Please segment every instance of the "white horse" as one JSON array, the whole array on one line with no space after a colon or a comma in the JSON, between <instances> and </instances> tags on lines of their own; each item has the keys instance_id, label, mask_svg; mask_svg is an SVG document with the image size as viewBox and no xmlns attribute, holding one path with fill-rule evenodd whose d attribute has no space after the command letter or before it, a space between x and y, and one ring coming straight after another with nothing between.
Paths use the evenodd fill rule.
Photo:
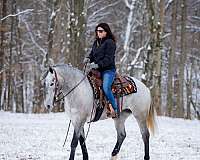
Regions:
<instances>
[{"instance_id":1,"label":"white horse","mask_svg":"<svg viewBox=\"0 0 200 160\"><path fill-rule=\"evenodd\" d=\"M93 105L93 91L90 84L88 80L85 76L83 72L69 65L61 64L49 68L44 78L45 92L46 93L44 102L45 106L48 110L51 110L53 106L55 98L61 91L64 95L67 93L73 88L70 94L65 97L65 102L69 105L65 105L65 109L74 127L74 131L73 138L71 142L71 149L70 156L69 160L74 160L75 155L75 151L79 140L81 147L83 156L83 160L88 160L88 154L85 142L84 125L94 115L94 111L92 115ZM156 113L154 109L153 105L151 105L151 97L149 89L141 82L134 78L133 79L137 87L137 93L135 93L125 96L123 102L123 109L120 114L119 118L114 118L115 125L117 133L117 142L112 152L112 159L117 159L116 157L120 150L122 144L126 136L125 125L125 121L132 113L137 121L143 138L145 154L144 159L149 160L150 159L149 152L149 128L153 133L155 125L155 117ZM105 109L100 119L102 120L107 118Z\"/></svg>"}]
</instances>

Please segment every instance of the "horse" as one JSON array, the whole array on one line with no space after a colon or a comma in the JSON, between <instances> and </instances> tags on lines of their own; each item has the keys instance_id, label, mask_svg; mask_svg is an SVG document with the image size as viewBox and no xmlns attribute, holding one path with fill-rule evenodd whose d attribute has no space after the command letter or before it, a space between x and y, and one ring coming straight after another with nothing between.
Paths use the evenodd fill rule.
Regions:
<instances>
[{"instance_id":1,"label":"horse","mask_svg":"<svg viewBox=\"0 0 200 160\"><path fill-rule=\"evenodd\" d=\"M69 117L74 127L74 131L73 136L71 143L71 148L69 160L74 160L75 156L75 151L79 141L82 150L83 160L87 160L89 158L85 141L86 136L84 130L84 124L89 121L95 112L94 108L94 99L93 90L86 75L80 70L70 65L66 64L58 64L53 66L49 67L43 79L44 81L45 92L44 105L47 110L51 111L54 105L57 96L62 92L64 96L65 109L65 111ZM150 160L149 151L149 144L150 130L153 134L155 127L156 122L155 120L156 116L156 112L151 101L151 97L150 90L140 81L135 78L131 77L135 83L137 87L137 92L123 97L123 107L118 118L113 118L115 126L117 133L117 141L111 155L111 159L117 159L117 155L126 136L125 123L126 119L133 114L138 123L144 144L144 160ZM100 119L101 120L108 118L105 110L104 110Z\"/></svg>"}]
</instances>

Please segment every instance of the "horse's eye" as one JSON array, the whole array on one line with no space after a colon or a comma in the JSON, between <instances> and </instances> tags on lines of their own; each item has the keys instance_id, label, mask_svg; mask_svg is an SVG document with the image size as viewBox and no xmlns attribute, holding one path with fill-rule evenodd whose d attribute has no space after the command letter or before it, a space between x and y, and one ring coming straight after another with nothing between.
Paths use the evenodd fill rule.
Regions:
<instances>
[{"instance_id":1,"label":"horse's eye","mask_svg":"<svg viewBox=\"0 0 200 160\"><path fill-rule=\"evenodd\" d=\"M53 86L54 84L55 83L51 83L50 86Z\"/></svg>"}]
</instances>

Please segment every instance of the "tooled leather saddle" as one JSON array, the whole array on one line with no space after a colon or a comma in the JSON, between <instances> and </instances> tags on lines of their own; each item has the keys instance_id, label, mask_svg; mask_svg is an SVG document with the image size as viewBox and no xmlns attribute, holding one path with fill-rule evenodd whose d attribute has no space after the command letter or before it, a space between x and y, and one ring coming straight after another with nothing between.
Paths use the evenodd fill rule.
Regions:
<instances>
[{"instance_id":1,"label":"tooled leather saddle","mask_svg":"<svg viewBox=\"0 0 200 160\"><path fill-rule=\"evenodd\" d=\"M95 118L91 121L93 122L98 121L105 107L108 110L106 110L108 117L112 110L111 104L107 101L102 89L102 83L101 74L98 70L94 69L91 69L88 74L87 76L90 83L93 89L94 97L95 101L97 105ZM120 112L122 109L122 104L120 105L119 98L125 96L129 94L135 93L137 92L137 88L133 79L127 76L122 76L117 73L113 83L112 86L112 91L117 101L119 107L120 107Z\"/></svg>"}]
</instances>

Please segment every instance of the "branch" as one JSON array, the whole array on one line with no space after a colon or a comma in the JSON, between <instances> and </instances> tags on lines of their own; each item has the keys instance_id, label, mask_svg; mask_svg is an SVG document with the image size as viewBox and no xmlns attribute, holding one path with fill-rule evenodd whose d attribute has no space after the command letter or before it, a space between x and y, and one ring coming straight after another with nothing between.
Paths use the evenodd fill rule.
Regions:
<instances>
[{"instance_id":1,"label":"branch","mask_svg":"<svg viewBox=\"0 0 200 160\"><path fill-rule=\"evenodd\" d=\"M88 9L90 9L94 7L100 5L98 4L102 3L102 1L98 1L94 3L91 4L93 5L88 6L87 10Z\"/></svg>"},{"instance_id":2,"label":"branch","mask_svg":"<svg viewBox=\"0 0 200 160\"><path fill-rule=\"evenodd\" d=\"M23 14L27 12L31 12L35 9L27 9L27 10L16 13L18 14L15 14L11 15L13 14L8 15L5 17L0 20L2 21L9 17L13 17L17 16L21 14Z\"/></svg>"},{"instance_id":3,"label":"branch","mask_svg":"<svg viewBox=\"0 0 200 160\"><path fill-rule=\"evenodd\" d=\"M137 51L135 59L131 62L131 65L135 65L140 55L142 50L146 48L149 43L150 38L149 38L144 46L140 47Z\"/></svg>"},{"instance_id":4,"label":"branch","mask_svg":"<svg viewBox=\"0 0 200 160\"><path fill-rule=\"evenodd\" d=\"M27 32L29 35L32 41L39 50L43 53L43 57L44 57L42 65L44 66L44 64L46 60L45 58L47 54L47 51L40 46L36 41L33 34L32 33L30 28L28 24L23 18L22 16L19 17L20 19L25 25L28 32Z\"/></svg>"},{"instance_id":5,"label":"branch","mask_svg":"<svg viewBox=\"0 0 200 160\"><path fill-rule=\"evenodd\" d=\"M169 0L166 5L165 10L166 11L172 3L173 1L174 0Z\"/></svg>"},{"instance_id":6,"label":"branch","mask_svg":"<svg viewBox=\"0 0 200 160\"><path fill-rule=\"evenodd\" d=\"M172 33L168 33L164 35L160 38L163 39L164 39L168 37L169 35L170 37Z\"/></svg>"},{"instance_id":7,"label":"branch","mask_svg":"<svg viewBox=\"0 0 200 160\"><path fill-rule=\"evenodd\" d=\"M200 27L196 26L186 26L186 30L187 29L192 32L200 32Z\"/></svg>"},{"instance_id":8,"label":"branch","mask_svg":"<svg viewBox=\"0 0 200 160\"><path fill-rule=\"evenodd\" d=\"M95 18L94 17L94 16L99 14L99 12L103 11L101 12L106 12L103 10L105 10L110 7L113 7L119 3L121 1L117 1L114 3L112 3L102 8L101 8L98 10L92 13L94 14L90 15L89 19L91 17Z\"/></svg>"},{"instance_id":9,"label":"branch","mask_svg":"<svg viewBox=\"0 0 200 160\"><path fill-rule=\"evenodd\" d=\"M30 28L27 22L25 21L23 21L25 24L29 35L32 41L41 52L45 55L48 53L46 52L45 49L42 48L35 40Z\"/></svg>"},{"instance_id":10,"label":"branch","mask_svg":"<svg viewBox=\"0 0 200 160\"><path fill-rule=\"evenodd\" d=\"M124 0L127 7L130 8L131 8L131 6L128 1L129 0Z\"/></svg>"}]
</instances>

